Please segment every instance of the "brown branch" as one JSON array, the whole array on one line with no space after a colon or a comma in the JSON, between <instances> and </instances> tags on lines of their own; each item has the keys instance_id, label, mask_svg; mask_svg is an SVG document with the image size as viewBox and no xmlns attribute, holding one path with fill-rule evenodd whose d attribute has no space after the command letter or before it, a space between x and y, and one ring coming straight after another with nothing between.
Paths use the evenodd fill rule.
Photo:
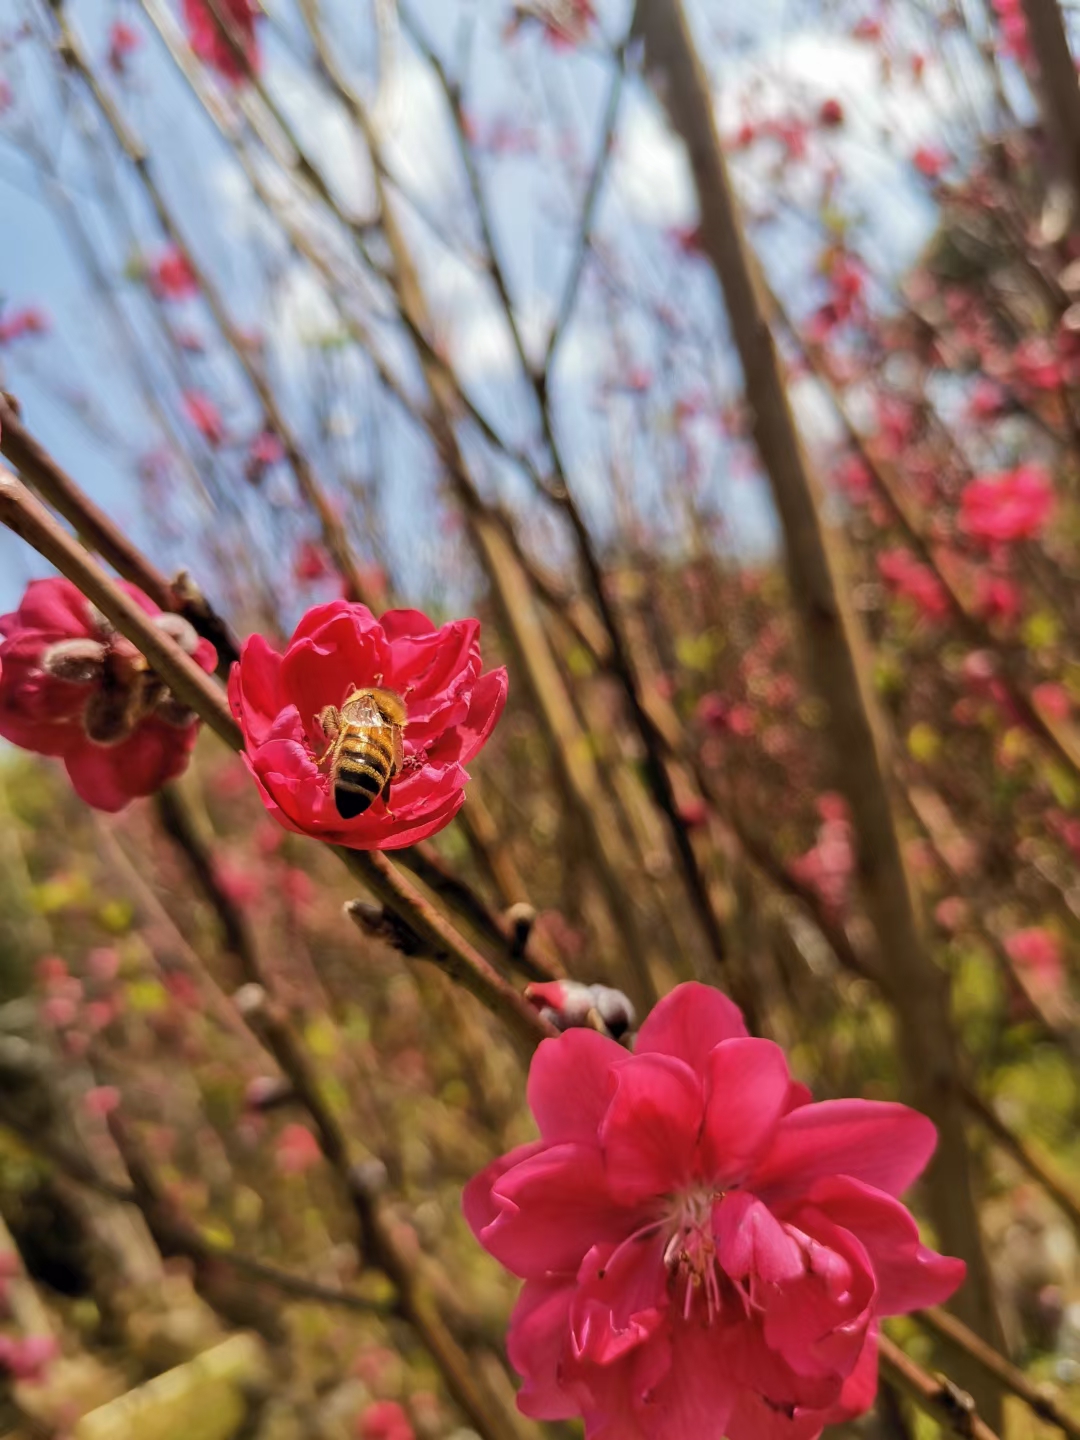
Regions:
<instances>
[{"instance_id":1,"label":"brown branch","mask_svg":"<svg viewBox=\"0 0 1080 1440\"><path fill-rule=\"evenodd\" d=\"M972 1397L959 1389L946 1377L929 1374L908 1357L900 1347L883 1334L878 1339L879 1356L882 1374L949 1433L970 1440L999 1440L998 1434L979 1417Z\"/></svg>"},{"instance_id":2,"label":"brown branch","mask_svg":"<svg viewBox=\"0 0 1080 1440\"><path fill-rule=\"evenodd\" d=\"M177 699L198 715L235 750L242 747L241 733L230 713L222 690L147 614L57 522L22 482L5 467L0 465L0 522L21 536L85 594L117 630L140 649L160 679L164 681Z\"/></svg>"},{"instance_id":3,"label":"brown branch","mask_svg":"<svg viewBox=\"0 0 1080 1440\"><path fill-rule=\"evenodd\" d=\"M231 1000L168 910L144 873L145 865L135 863L120 842L117 830L97 814L97 831L106 856L121 873L123 880L147 929L151 952L157 964L158 949L167 948L174 962L179 954L182 968L201 992L201 1002L208 1016L232 1039L251 1045L258 1056L269 1059L239 1015ZM157 944L158 935L155 926L161 926L169 938Z\"/></svg>"},{"instance_id":4,"label":"brown branch","mask_svg":"<svg viewBox=\"0 0 1080 1440\"><path fill-rule=\"evenodd\" d=\"M616 69L611 82L605 107L596 154L583 200L574 252L566 282L546 346L542 368L546 392L557 352L575 310L580 286L591 247L593 224L609 160L614 148L615 130L618 118L625 75L625 57L620 49Z\"/></svg>"},{"instance_id":5,"label":"brown branch","mask_svg":"<svg viewBox=\"0 0 1080 1440\"><path fill-rule=\"evenodd\" d=\"M632 32L644 41L646 72L687 150L699 197L701 244L720 281L742 370L756 438L783 528L792 598L803 629L811 676L829 708L833 747L839 777L857 827L861 878L883 958L883 975L896 1017L900 1052L909 1095L937 1124L941 1141L928 1176L931 1211L942 1245L968 1262L968 1282L957 1296L957 1309L983 1337L995 1342L1001 1335L989 1267L981 1240L964 1119L959 1059L949 1017L947 980L925 948L892 807L880 720L864 657L864 646L843 588L844 567L836 540L822 524L813 478L796 427L756 265L749 251L716 125L715 100L678 0L638 0ZM971 1389L979 1387L986 1412L997 1415L997 1396L981 1374L971 1374Z\"/></svg>"},{"instance_id":6,"label":"brown branch","mask_svg":"<svg viewBox=\"0 0 1080 1440\"><path fill-rule=\"evenodd\" d=\"M1080 203L1080 96L1075 63L1070 52L1064 20L1056 0L1022 0L1022 7L1038 69L1038 94L1048 131L1053 135L1059 150L1064 173L1071 188L1074 208Z\"/></svg>"},{"instance_id":7,"label":"brown branch","mask_svg":"<svg viewBox=\"0 0 1080 1440\"><path fill-rule=\"evenodd\" d=\"M586 853L621 941L636 990L634 998L643 1010L650 1008L658 994L649 963L649 948L633 896L628 893L625 881L632 869L623 837L611 823L596 759L576 716L571 697L548 640L528 576L501 529L474 512L471 523L475 543L489 578L502 630L511 643L518 670L527 685L531 707L548 741L556 773L570 812L583 831ZM459 491L463 505L468 505L468 494L462 487Z\"/></svg>"},{"instance_id":8,"label":"brown branch","mask_svg":"<svg viewBox=\"0 0 1080 1440\"><path fill-rule=\"evenodd\" d=\"M430 846L421 844L396 852L398 862L472 925L484 940L511 965L531 981L545 981L557 978L557 973L546 959L535 953L536 947L520 944L517 927L505 917L494 914L479 894L448 867Z\"/></svg>"},{"instance_id":9,"label":"brown branch","mask_svg":"<svg viewBox=\"0 0 1080 1440\"><path fill-rule=\"evenodd\" d=\"M163 610L179 613L216 647L220 667L226 671L238 655L236 643L223 620L211 608L201 595L177 582L168 580L72 479L23 426L14 399L0 391L0 452L10 461L33 488L75 528L80 537L127 581L136 585Z\"/></svg>"},{"instance_id":10,"label":"brown branch","mask_svg":"<svg viewBox=\"0 0 1080 1440\"><path fill-rule=\"evenodd\" d=\"M338 853L351 872L383 902L404 919L423 947L422 953L440 966L456 983L479 999L505 1026L525 1054L530 1054L538 1043L555 1032L522 995L500 976L494 969L401 874L386 855L378 851L364 852L338 849Z\"/></svg>"},{"instance_id":11,"label":"brown branch","mask_svg":"<svg viewBox=\"0 0 1080 1440\"><path fill-rule=\"evenodd\" d=\"M927 1330L964 1352L1028 1406L1039 1419L1060 1429L1075 1440L1080 1440L1080 1422L1060 1407L1051 1388L1035 1384L1022 1372L955 1317L937 1307L913 1313L913 1318Z\"/></svg>"}]
</instances>

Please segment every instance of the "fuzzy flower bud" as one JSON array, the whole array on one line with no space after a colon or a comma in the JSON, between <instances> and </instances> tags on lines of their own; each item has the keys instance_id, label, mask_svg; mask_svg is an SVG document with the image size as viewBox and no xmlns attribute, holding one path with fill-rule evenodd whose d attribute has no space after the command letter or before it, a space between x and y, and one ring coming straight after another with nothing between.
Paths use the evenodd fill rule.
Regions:
<instances>
[{"instance_id":1,"label":"fuzzy flower bud","mask_svg":"<svg viewBox=\"0 0 1080 1440\"><path fill-rule=\"evenodd\" d=\"M600 984L588 985L570 980L553 981L526 986L525 996L547 1021L560 1030L582 1027L588 1027L605 1032L617 1039L633 1029L636 1018L633 1005L621 991Z\"/></svg>"}]
</instances>

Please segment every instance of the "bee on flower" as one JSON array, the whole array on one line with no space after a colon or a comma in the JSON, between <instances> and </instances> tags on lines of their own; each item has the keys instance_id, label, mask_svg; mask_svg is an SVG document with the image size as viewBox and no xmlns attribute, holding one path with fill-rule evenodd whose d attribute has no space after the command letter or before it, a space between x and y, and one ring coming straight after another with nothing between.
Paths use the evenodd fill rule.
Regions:
<instances>
[{"instance_id":1,"label":"bee on flower","mask_svg":"<svg viewBox=\"0 0 1080 1440\"><path fill-rule=\"evenodd\" d=\"M308 610L281 655L260 635L249 637L229 680L230 705L245 735L245 758L268 812L286 828L356 849L393 849L413 844L447 825L464 801L468 765L486 742L502 712L508 689L505 669L482 671L478 621L466 618L438 627L417 610L390 610L378 619L362 604L338 600Z\"/></svg>"}]
</instances>

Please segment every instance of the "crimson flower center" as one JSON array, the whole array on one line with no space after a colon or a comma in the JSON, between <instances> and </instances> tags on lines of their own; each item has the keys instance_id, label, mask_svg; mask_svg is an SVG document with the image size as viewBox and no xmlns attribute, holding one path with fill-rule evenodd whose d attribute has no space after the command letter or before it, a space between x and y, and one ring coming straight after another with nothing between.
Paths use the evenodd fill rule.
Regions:
<instances>
[{"instance_id":1,"label":"crimson flower center","mask_svg":"<svg viewBox=\"0 0 1080 1440\"><path fill-rule=\"evenodd\" d=\"M721 1309L720 1276L712 1224L713 1207L722 1194L710 1186L700 1185L674 1195L664 1218L669 1235L663 1258L669 1274L669 1281L676 1293L680 1284L684 1286L683 1315L688 1319L697 1294L704 1297L707 1319L710 1324Z\"/></svg>"}]
</instances>

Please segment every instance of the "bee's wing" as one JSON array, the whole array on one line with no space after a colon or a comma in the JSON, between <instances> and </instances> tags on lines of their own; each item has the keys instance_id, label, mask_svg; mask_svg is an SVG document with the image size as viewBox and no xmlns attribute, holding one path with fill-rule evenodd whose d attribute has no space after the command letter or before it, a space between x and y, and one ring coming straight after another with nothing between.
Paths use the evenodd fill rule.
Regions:
<instances>
[{"instance_id":1,"label":"bee's wing","mask_svg":"<svg viewBox=\"0 0 1080 1440\"><path fill-rule=\"evenodd\" d=\"M348 704L345 719L350 723L367 726L378 726L386 723L377 702L372 695L366 695Z\"/></svg>"}]
</instances>

